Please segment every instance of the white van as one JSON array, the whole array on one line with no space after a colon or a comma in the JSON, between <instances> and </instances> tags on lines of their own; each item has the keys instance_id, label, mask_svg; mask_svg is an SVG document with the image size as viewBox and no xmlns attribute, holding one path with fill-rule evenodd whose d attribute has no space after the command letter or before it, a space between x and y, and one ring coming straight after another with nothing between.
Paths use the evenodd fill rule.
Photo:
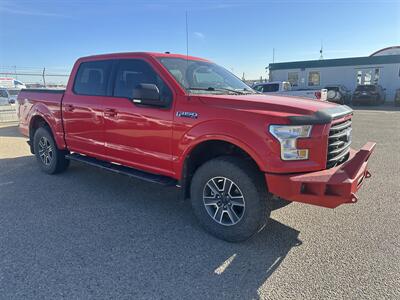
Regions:
<instances>
[{"instance_id":1,"label":"white van","mask_svg":"<svg viewBox=\"0 0 400 300\"><path fill-rule=\"evenodd\" d=\"M4 77L0 78L0 88L18 89L21 89L26 88L25 84L20 81L13 78L7 78Z\"/></svg>"}]
</instances>

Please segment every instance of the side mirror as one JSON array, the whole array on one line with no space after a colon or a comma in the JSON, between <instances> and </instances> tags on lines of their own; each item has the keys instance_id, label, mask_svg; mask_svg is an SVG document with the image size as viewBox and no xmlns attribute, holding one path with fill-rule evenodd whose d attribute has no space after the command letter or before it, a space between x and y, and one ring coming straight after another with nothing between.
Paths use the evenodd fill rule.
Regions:
<instances>
[{"instance_id":1,"label":"side mirror","mask_svg":"<svg viewBox=\"0 0 400 300\"><path fill-rule=\"evenodd\" d=\"M143 83L138 85L138 87L133 90L133 102L138 104L145 105L162 107L165 106L165 102L161 99L160 98L160 92L158 88L155 84L147 84Z\"/></svg>"}]
</instances>

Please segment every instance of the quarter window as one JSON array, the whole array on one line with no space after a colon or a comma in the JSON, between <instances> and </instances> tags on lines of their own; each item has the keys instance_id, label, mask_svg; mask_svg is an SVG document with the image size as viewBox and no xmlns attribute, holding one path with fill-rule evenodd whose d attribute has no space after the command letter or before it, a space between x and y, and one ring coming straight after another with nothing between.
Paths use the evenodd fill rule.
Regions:
<instances>
[{"instance_id":1,"label":"quarter window","mask_svg":"<svg viewBox=\"0 0 400 300\"><path fill-rule=\"evenodd\" d=\"M320 84L320 72L316 71L311 71L310 73L309 71L308 82L308 86L319 86Z\"/></svg>"},{"instance_id":2,"label":"quarter window","mask_svg":"<svg viewBox=\"0 0 400 300\"><path fill-rule=\"evenodd\" d=\"M161 97L166 103L170 103L172 100L172 93L168 86L164 82L153 69L149 64L142 60L138 59L127 59L125 60L120 60L118 66L115 79L115 83L113 96L117 97L132 98L134 89L138 88L140 84L155 84L158 88L160 92Z\"/></svg>"},{"instance_id":3,"label":"quarter window","mask_svg":"<svg viewBox=\"0 0 400 300\"><path fill-rule=\"evenodd\" d=\"M101 61L85 62L81 64L79 68L75 79L74 86L74 92L78 94L84 95L105 96L107 95L107 88L109 76L111 71L112 61L109 60L105 61Z\"/></svg>"}]
</instances>

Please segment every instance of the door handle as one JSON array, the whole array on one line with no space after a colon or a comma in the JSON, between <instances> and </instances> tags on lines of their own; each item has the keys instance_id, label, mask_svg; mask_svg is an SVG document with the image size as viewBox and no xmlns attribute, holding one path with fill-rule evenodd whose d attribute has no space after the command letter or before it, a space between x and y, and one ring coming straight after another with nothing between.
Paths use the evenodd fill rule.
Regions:
<instances>
[{"instance_id":1,"label":"door handle","mask_svg":"<svg viewBox=\"0 0 400 300\"><path fill-rule=\"evenodd\" d=\"M75 109L74 105L70 104L67 104L65 108L66 111L71 112Z\"/></svg>"},{"instance_id":2,"label":"door handle","mask_svg":"<svg viewBox=\"0 0 400 300\"><path fill-rule=\"evenodd\" d=\"M104 110L104 115L110 117L115 117L117 115L117 111L115 109L107 108L105 109Z\"/></svg>"}]
</instances>

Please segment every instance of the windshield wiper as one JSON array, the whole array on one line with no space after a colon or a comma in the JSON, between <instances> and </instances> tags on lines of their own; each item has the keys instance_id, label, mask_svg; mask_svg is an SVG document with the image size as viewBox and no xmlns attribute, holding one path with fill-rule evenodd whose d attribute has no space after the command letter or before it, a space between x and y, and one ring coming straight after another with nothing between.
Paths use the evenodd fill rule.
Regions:
<instances>
[{"instance_id":1,"label":"windshield wiper","mask_svg":"<svg viewBox=\"0 0 400 300\"><path fill-rule=\"evenodd\" d=\"M198 87L190 87L187 89L191 90L195 90L212 91L216 91L229 92L234 93L238 95L242 95L247 94L243 91L226 88L210 87L206 88Z\"/></svg>"}]
</instances>

